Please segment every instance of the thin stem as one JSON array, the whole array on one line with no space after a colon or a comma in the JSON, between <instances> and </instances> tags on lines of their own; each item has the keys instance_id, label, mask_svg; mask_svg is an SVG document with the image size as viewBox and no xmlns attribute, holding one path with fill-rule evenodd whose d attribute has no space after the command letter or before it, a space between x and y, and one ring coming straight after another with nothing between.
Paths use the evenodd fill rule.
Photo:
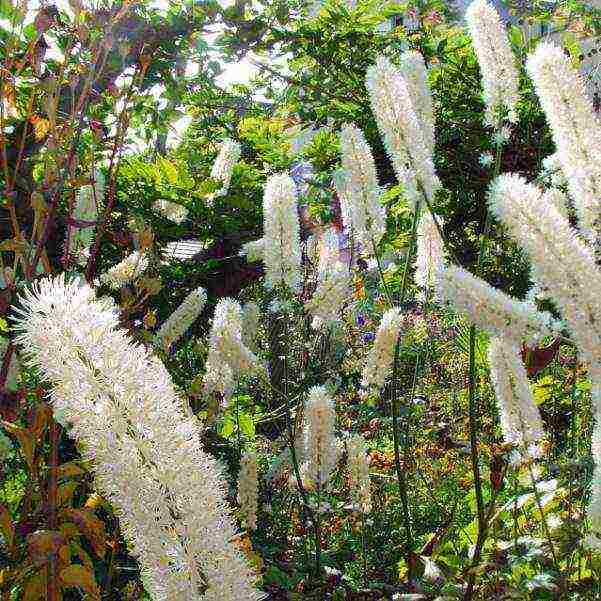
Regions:
<instances>
[{"instance_id":1,"label":"thin stem","mask_svg":"<svg viewBox=\"0 0 601 601\"><path fill-rule=\"evenodd\" d=\"M559 574L559 565L558 563L554 545L551 536L550 531L546 517L544 513L539 492L536 485L536 482L531 462L528 462L528 469L534 491L535 500L540 513L543 526L550 548L555 569Z\"/></svg>"},{"instance_id":2,"label":"thin stem","mask_svg":"<svg viewBox=\"0 0 601 601\"><path fill-rule=\"evenodd\" d=\"M283 382L284 390L286 424L289 440L289 444L292 463L298 489L301 495L303 508L302 515L303 524L306 530L306 517L308 513L315 525L314 513L310 505L307 493L303 485L302 478L300 472L294 441L294 434L292 425L290 401L288 393L288 371L287 352L283 354L284 380ZM318 544L318 536L316 531L316 548Z\"/></svg>"},{"instance_id":3,"label":"thin stem","mask_svg":"<svg viewBox=\"0 0 601 601\"><path fill-rule=\"evenodd\" d=\"M57 526L57 508L58 486L57 470L58 466L58 447L60 434L59 427L55 420L52 420L50 426L50 461L48 477L48 528L52 531L56 530ZM58 571L57 558L54 553L50 559L48 566L46 587L47 597L47 601L58 601Z\"/></svg>"},{"instance_id":4,"label":"thin stem","mask_svg":"<svg viewBox=\"0 0 601 601\"><path fill-rule=\"evenodd\" d=\"M393 303L392 296L389 289L385 279L381 262L376 246L374 238L372 236L371 241L373 250L377 265L378 270L380 277L389 306L392 307Z\"/></svg>"},{"instance_id":5,"label":"thin stem","mask_svg":"<svg viewBox=\"0 0 601 601\"><path fill-rule=\"evenodd\" d=\"M479 465L479 456L477 444L478 440L478 415L476 403L476 367L475 362L476 340L476 327L471 324L469 332L469 382L468 386L469 400L469 418L470 452L476 500L478 521L478 540L477 551L474 555L472 566L476 566L480 559L479 548L484 544L487 527L484 509L484 502L482 488L482 483ZM484 228L481 236L476 271L476 276L480 276L491 224L491 213L487 210ZM501 144L497 142L493 181L499 176L501 163ZM472 569L469 579L465 599L471 599L475 580L475 575Z\"/></svg>"},{"instance_id":6,"label":"thin stem","mask_svg":"<svg viewBox=\"0 0 601 601\"><path fill-rule=\"evenodd\" d=\"M394 366L391 395L391 405L393 424L393 438L396 472L401 500L408 558L408 566L410 565L409 556L411 549L411 523L406 480L401 466L400 451L400 445L398 429L398 410L397 397L398 391L397 386L398 380L397 376L400 342L400 335L395 348Z\"/></svg>"},{"instance_id":7,"label":"thin stem","mask_svg":"<svg viewBox=\"0 0 601 601\"><path fill-rule=\"evenodd\" d=\"M484 505L482 489L481 476L479 466L479 457L477 445L477 434L478 424L475 394L476 383L475 354L476 333L474 324L470 327L469 350L469 419L470 441L470 452L476 497L479 531L482 533L485 527L484 520Z\"/></svg>"},{"instance_id":8,"label":"thin stem","mask_svg":"<svg viewBox=\"0 0 601 601\"><path fill-rule=\"evenodd\" d=\"M367 564L367 553L365 537L365 515L363 511L361 511L361 538L362 550L363 572L363 577L364 585L367 589L368 585Z\"/></svg>"}]
</instances>

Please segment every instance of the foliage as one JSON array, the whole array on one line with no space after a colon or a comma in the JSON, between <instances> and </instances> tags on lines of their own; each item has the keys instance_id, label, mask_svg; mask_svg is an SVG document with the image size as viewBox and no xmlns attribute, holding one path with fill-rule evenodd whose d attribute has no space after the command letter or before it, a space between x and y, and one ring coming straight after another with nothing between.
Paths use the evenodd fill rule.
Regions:
<instances>
[{"instance_id":1,"label":"foliage","mask_svg":"<svg viewBox=\"0 0 601 601\"><path fill-rule=\"evenodd\" d=\"M442 1L389 2L327 0L311 19L304 1L218 3L176 0L163 10L148 2L110 3L96 9L74 2L61 9L45 4L31 13L10 2L0 2L0 141L2 312L1 330L11 338L1 369L0 438L0 597L9 600L145 599L142 580L111 508L95 491L90 472L68 430L47 402L48 386L33 369L22 367L16 392L5 387L10 360L18 353L8 326L20 293L39 276L64 272L91 282L136 249L148 252L151 264L143 276L115 291L99 285L99 292L115 297L122 324L139 343L153 346L157 329L193 288L204 286L210 302L185 336L171 350L155 349L203 430L203 445L222 462L235 508L234 482L243 448L257 449L261 477L258 528L235 540L259 574L270 599L463 598L470 579L477 579L475 598L594 599L599 595L599 558L583 549L583 512L592 465L588 448L592 426L589 380L572 344L566 339L543 369L530 371L530 385L549 434L543 461L512 468L512 449L502 443L486 355L488 335L478 332L475 353L480 463L489 528L480 561L472 561L478 534L477 503L470 452L469 395L470 326L465 320L429 302L406 301L403 305L409 324L397 351L393 382L380 392L360 392L361 368L391 294L395 300L404 290L403 259L413 251L412 214L381 142L364 84L366 70L382 52L395 62L406 48L421 51L428 65L437 121L435 164L443 185L433 208L442 218L451 254L466 267L476 269L492 170L479 162L482 154L496 151L491 131L484 126L478 66L468 37ZM360 264L353 276L353 297L335 329L314 332L303 305L316 283L307 278L302 293L273 308L277 294L261 289L261 267L238 256L242 244L263 236L261 201L266 178L282 170L297 174L303 240L340 223L340 205L332 181L340 165L337 131L344 122L361 127L373 151L388 213L388 230L378 250L384 265ZM341 456L328 491L302 490L292 466L282 460L290 430L300 429L307 390L313 383L328 383L336 400L338 432L361 432L368 446L375 513L365 520L350 504L346 469ZM262 315L255 344L258 356L268 364L269 380L244 376L226 407L201 392L211 317L216 301L226 295L258 303ZM519 126L503 149L500 168L535 179L554 144L529 79L521 72ZM545 1L513 10L522 23L555 29L576 64L595 52L584 43L601 28L598 13L570 0L553 9ZM481 271L489 282L522 299L530 287L530 266L500 225L493 222ZM106 177L90 255L82 262L65 245L77 196L97 170ZM243 149L226 196L214 196L222 184L209 175L223 138L239 140ZM256 62L258 74L247 84L220 86L222 69L247 55ZM539 40L515 26L510 35L513 51L522 59ZM156 210L157 200L185 206L188 216L177 224ZM165 255L169 243L194 240L192 256ZM417 26L376 30L385 20L410 14ZM398 474L403 474L410 499L409 538Z\"/></svg>"}]
</instances>

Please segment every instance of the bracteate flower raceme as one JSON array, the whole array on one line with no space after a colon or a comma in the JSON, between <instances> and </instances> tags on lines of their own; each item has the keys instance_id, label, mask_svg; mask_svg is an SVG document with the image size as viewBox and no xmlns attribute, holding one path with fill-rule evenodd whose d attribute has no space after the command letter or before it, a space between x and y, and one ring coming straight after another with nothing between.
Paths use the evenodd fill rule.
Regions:
<instances>
[{"instance_id":1,"label":"bracteate flower raceme","mask_svg":"<svg viewBox=\"0 0 601 601\"><path fill-rule=\"evenodd\" d=\"M284 286L295 292L300 288L301 279L300 270L301 263L300 231L295 184L288 174L275 174L268 179L265 186L263 206L264 231L263 242L263 259L265 266L265 287L270 290L280 286Z\"/></svg>"},{"instance_id":2,"label":"bracteate flower raceme","mask_svg":"<svg viewBox=\"0 0 601 601\"><path fill-rule=\"evenodd\" d=\"M541 453L538 444L544 436L543 426L539 411L535 403L529 384L526 371L521 359L519 346L513 341L496 337L491 340L488 353L491 373L491 378L499 408L500 420L504 438L506 442L514 444L519 447L519 453L528 457L537 457Z\"/></svg>"},{"instance_id":3,"label":"bracteate flower raceme","mask_svg":"<svg viewBox=\"0 0 601 601\"><path fill-rule=\"evenodd\" d=\"M119 315L112 299L97 298L89 286L60 277L41 280L22 296L16 328L20 333L17 339L29 360L52 385L52 406L63 413L71 426L71 434L83 443L85 459L91 462L99 491L112 502L126 538L141 567L143 579L154 601L220 601L244 599L257 600L265 596L252 586L254 577L246 561L231 542L236 532L225 498L225 485L215 460L203 451L196 421L186 412L165 369L145 348L135 344L119 326Z\"/></svg>"},{"instance_id":4,"label":"bracteate flower raceme","mask_svg":"<svg viewBox=\"0 0 601 601\"><path fill-rule=\"evenodd\" d=\"M498 130L503 122L500 117L503 109L507 110L509 122L516 123L518 119L516 109L518 99L519 77L515 58L509 44L506 30L496 9L486 0L473 0L466 12L466 19L469 31L478 60L482 77L487 124Z\"/></svg>"},{"instance_id":5,"label":"bracteate flower raceme","mask_svg":"<svg viewBox=\"0 0 601 601\"><path fill-rule=\"evenodd\" d=\"M342 127L340 135L342 166L344 173L337 186L337 190L340 201L343 222L346 230L352 236L353 240L361 243L365 252L371 254L385 232L386 226L386 216L384 207L379 200L380 194L375 163L368 145L361 131L356 126L347 124Z\"/></svg>"},{"instance_id":6,"label":"bracteate flower raceme","mask_svg":"<svg viewBox=\"0 0 601 601\"><path fill-rule=\"evenodd\" d=\"M201 313L205 305L207 297L205 290L201 286L188 294L184 300L168 319L163 323L158 332L158 338L162 347L167 351L173 343L180 339Z\"/></svg>"},{"instance_id":7,"label":"bracteate flower raceme","mask_svg":"<svg viewBox=\"0 0 601 601\"><path fill-rule=\"evenodd\" d=\"M534 83L537 94L550 126L557 151L556 155L568 185L579 220L579 226L587 240L596 245L599 245L601 230L601 124L585 91L584 83L581 76L573 66L561 47L543 41L527 59L527 70Z\"/></svg>"},{"instance_id":8,"label":"bracteate flower raceme","mask_svg":"<svg viewBox=\"0 0 601 601\"><path fill-rule=\"evenodd\" d=\"M525 341L532 344L551 332L553 325L550 314L538 311L534 305L523 301L516 300L460 267L450 265L438 271L436 288L442 300L451 303L458 312L464 315L475 324L495 336L503 337L518 342Z\"/></svg>"},{"instance_id":9,"label":"bracteate flower raceme","mask_svg":"<svg viewBox=\"0 0 601 601\"><path fill-rule=\"evenodd\" d=\"M405 188L404 192L409 201L414 204L422 198L422 192L430 202L440 184L435 171L431 151L426 140L423 128L413 104L407 81L385 56L379 56L375 64L369 68L366 75L366 84L369 94L372 109L387 152L390 158L398 180Z\"/></svg>"},{"instance_id":10,"label":"bracteate flower raceme","mask_svg":"<svg viewBox=\"0 0 601 601\"><path fill-rule=\"evenodd\" d=\"M216 307L209 339L209 350L203 382L205 395L218 391L227 400L233 394L236 383L242 375L260 372L264 367L254 353L245 345L243 337L243 310L240 304L231 298L220 299Z\"/></svg>"}]
</instances>

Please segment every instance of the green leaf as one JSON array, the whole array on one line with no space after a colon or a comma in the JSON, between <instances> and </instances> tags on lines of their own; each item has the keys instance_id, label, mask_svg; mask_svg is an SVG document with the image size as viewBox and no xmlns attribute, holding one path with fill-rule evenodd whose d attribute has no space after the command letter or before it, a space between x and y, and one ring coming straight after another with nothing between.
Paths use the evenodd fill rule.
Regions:
<instances>
[{"instance_id":1,"label":"green leaf","mask_svg":"<svg viewBox=\"0 0 601 601\"><path fill-rule=\"evenodd\" d=\"M224 438L228 439L233 433L235 429L235 422L230 415L226 414L220 430L220 435Z\"/></svg>"},{"instance_id":2,"label":"green leaf","mask_svg":"<svg viewBox=\"0 0 601 601\"><path fill-rule=\"evenodd\" d=\"M239 412L239 423L241 432L248 438L253 438L255 434L255 426L252 416L244 412Z\"/></svg>"}]
</instances>

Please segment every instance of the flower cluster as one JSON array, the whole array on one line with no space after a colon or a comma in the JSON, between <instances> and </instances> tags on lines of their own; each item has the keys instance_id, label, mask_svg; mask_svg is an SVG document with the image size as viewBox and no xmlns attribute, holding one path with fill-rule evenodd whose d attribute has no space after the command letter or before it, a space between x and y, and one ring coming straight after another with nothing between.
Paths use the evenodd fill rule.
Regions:
<instances>
[{"instance_id":1,"label":"flower cluster","mask_svg":"<svg viewBox=\"0 0 601 601\"><path fill-rule=\"evenodd\" d=\"M466 18L469 30L480 67L483 84L484 98L486 105L486 122L498 130L501 124L500 113L505 108L508 112L508 120L513 123L517 122L516 106L518 101L519 77L515 58L509 45L507 33L498 13L492 5L486 0L473 0L466 12Z\"/></svg>"},{"instance_id":2,"label":"flower cluster","mask_svg":"<svg viewBox=\"0 0 601 601\"><path fill-rule=\"evenodd\" d=\"M374 160L369 147L360 129L353 125L344 124L341 130L340 137L342 164L344 175L337 187L337 191L340 201L343 222L346 229L369 253L374 251L374 247L380 240L385 232L386 226L386 215L384 207L379 201L380 191L377 180L377 174Z\"/></svg>"},{"instance_id":3,"label":"flower cluster","mask_svg":"<svg viewBox=\"0 0 601 601\"><path fill-rule=\"evenodd\" d=\"M163 199L159 199L153 205L154 209L168 219L177 224L182 223L186 218L188 214L187 208L180 204Z\"/></svg>"},{"instance_id":4,"label":"flower cluster","mask_svg":"<svg viewBox=\"0 0 601 601\"><path fill-rule=\"evenodd\" d=\"M105 184L104 177L100 171L94 171L93 184L87 184L81 187L78 192L72 216L75 223L71 224L67 235L69 254L73 255L81 262L86 260L89 253L89 249L93 242L94 236L95 225L98 218L98 208L103 197Z\"/></svg>"},{"instance_id":5,"label":"flower cluster","mask_svg":"<svg viewBox=\"0 0 601 601\"><path fill-rule=\"evenodd\" d=\"M593 416L595 423L592 435L591 452L595 465L593 472L591 483L591 494L587 510L587 518L591 529L591 533L586 542L588 547L601 552L601 368L597 366L589 372L589 376L593 384L591 393L593 412Z\"/></svg>"},{"instance_id":6,"label":"flower cluster","mask_svg":"<svg viewBox=\"0 0 601 601\"><path fill-rule=\"evenodd\" d=\"M430 153L434 153L435 139L435 121L432 96L428 80L428 73L423 56L419 52L411 50L401 54L399 66L400 71L406 81L412 104L418 118L421 124L425 143Z\"/></svg>"},{"instance_id":7,"label":"flower cluster","mask_svg":"<svg viewBox=\"0 0 601 601\"><path fill-rule=\"evenodd\" d=\"M240 144L230 139L225 139L222 143L219 153L214 163L210 174L212 178L219 180L224 183L222 188L211 196L211 198L226 195L229 189L232 175L234 167L239 160L241 155L241 148Z\"/></svg>"},{"instance_id":8,"label":"flower cluster","mask_svg":"<svg viewBox=\"0 0 601 601\"><path fill-rule=\"evenodd\" d=\"M135 251L99 277L100 282L107 285L113 289L117 290L133 281L138 277L148 268L149 260L146 254L139 251Z\"/></svg>"},{"instance_id":9,"label":"flower cluster","mask_svg":"<svg viewBox=\"0 0 601 601\"><path fill-rule=\"evenodd\" d=\"M239 303L229 298L220 300L216 307L209 339L209 350L203 382L205 395L215 392L220 392L225 399L229 399L234 390L237 381L242 375L254 372L261 371L263 367L256 355L245 346L242 336L242 308Z\"/></svg>"},{"instance_id":10,"label":"flower cluster","mask_svg":"<svg viewBox=\"0 0 601 601\"><path fill-rule=\"evenodd\" d=\"M144 581L152 598L158 601L260 599L264 596L252 585L254 577L245 559L232 543L236 531L225 499L226 485L216 463L202 448L197 424L184 409L165 368L145 348L135 344L119 326L118 310L111 298L96 299L93 289L76 281L66 282L64 276L38 282L22 297L16 329L21 332L17 339L29 360L52 385L52 406L63 413L71 425L71 435L83 442L84 457L93 467L97 489L113 504L124 535L140 565Z\"/></svg>"},{"instance_id":11,"label":"flower cluster","mask_svg":"<svg viewBox=\"0 0 601 601\"><path fill-rule=\"evenodd\" d=\"M524 455L532 457L538 457L538 444L544 435L543 426L540 414L534 400L529 384L526 371L520 356L520 347L512 340L496 337L490 341L489 351L490 373L499 408L500 420L504 438L507 443L515 444Z\"/></svg>"},{"instance_id":12,"label":"flower cluster","mask_svg":"<svg viewBox=\"0 0 601 601\"><path fill-rule=\"evenodd\" d=\"M435 171L431 152L424 134L424 125L420 122L413 104L408 85L401 73L393 66L387 58L379 56L375 65L367 69L366 82L374 115L388 154L391 159L396 175L405 188L405 193L410 202L414 203L421 199L423 192L429 201L433 199L434 192L439 186L439 181Z\"/></svg>"},{"instance_id":13,"label":"flower cluster","mask_svg":"<svg viewBox=\"0 0 601 601\"><path fill-rule=\"evenodd\" d=\"M268 179L265 187L263 207L264 227L264 235L263 258L265 265L265 287L270 290L282 285L292 290L298 290L301 282L300 268L301 262L300 239L300 230L297 205L296 190L293 180L287 174L275 174Z\"/></svg>"},{"instance_id":14,"label":"flower cluster","mask_svg":"<svg viewBox=\"0 0 601 601\"><path fill-rule=\"evenodd\" d=\"M312 328L317 329L325 327L339 320L341 311L344 305L351 295L351 284L349 271L339 263L337 267L326 271L320 278L317 287L311 299L306 305L307 310L313 317Z\"/></svg>"},{"instance_id":15,"label":"flower cluster","mask_svg":"<svg viewBox=\"0 0 601 601\"><path fill-rule=\"evenodd\" d=\"M257 526L258 492L257 458L255 453L251 451L246 451L243 455L240 462L240 469L238 481L238 485L237 500L246 525L249 530L255 530Z\"/></svg>"},{"instance_id":16,"label":"flower cluster","mask_svg":"<svg viewBox=\"0 0 601 601\"><path fill-rule=\"evenodd\" d=\"M441 299L452 304L457 311L463 314L478 326L494 335L517 341L524 339L529 343L533 344L551 331L552 323L551 317L548 313L540 312L530 303L517 300L494 288L482 279L478 278L462 268L451 265L439 271L436 287Z\"/></svg>"},{"instance_id":17,"label":"flower cluster","mask_svg":"<svg viewBox=\"0 0 601 601\"><path fill-rule=\"evenodd\" d=\"M204 308L207 298L205 291L201 286L191 292L180 305L164 323L158 331L158 338L162 347L167 350L186 332Z\"/></svg>"},{"instance_id":18,"label":"flower cluster","mask_svg":"<svg viewBox=\"0 0 601 601\"><path fill-rule=\"evenodd\" d=\"M392 308L385 312L376 333L374 343L367 356L365 365L362 374L362 388L367 389L371 388L378 389L383 387L386 381L388 375L393 366L396 345L404 322L403 316L400 308Z\"/></svg>"},{"instance_id":19,"label":"flower cluster","mask_svg":"<svg viewBox=\"0 0 601 601\"><path fill-rule=\"evenodd\" d=\"M336 418L335 406L333 400L324 386L315 386L309 390L305 408L305 418L304 439L305 445L304 454L307 464L307 474L322 490L327 484L339 455L334 431Z\"/></svg>"},{"instance_id":20,"label":"flower cluster","mask_svg":"<svg viewBox=\"0 0 601 601\"><path fill-rule=\"evenodd\" d=\"M350 490L353 501L358 509L364 514L370 513L372 509L371 487L370 483L369 466L369 459L366 453L365 442L363 438L360 434L353 434L348 437L347 442L349 485Z\"/></svg>"},{"instance_id":21,"label":"flower cluster","mask_svg":"<svg viewBox=\"0 0 601 601\"><path fill-rule=\"evenodd\" d=\"M557 151L556 154L566 179L579 219L579 227L589 241L597 243L601 232L601 162L598 158L601 154L601 127L585 89L581 76L572 66L561 48L551 43L540 43L535 52L528 57L527 70L534 83L537 94L550 126Z\"/></svg>"},{"instance_id":22,"label":"flower cluster","mask_svg":"<svg viewBox=\"0 0 601 601\"><path fill-rule=\"evenodd\" d=\"M429 212L424 212L420 219L417 230L417 245L415 267L415 282L417 286L427 291L433 289L437 274L444 265L444 243L433 217ZM440 218L437 218L440 227L442 227L442 222Z\"/></svg>"},{"instance_id":23,"label":"flower cluster","mask_svg":"<svg viewBox=\"0 0 601 601\"><path fill-rule=\"evenodd\" d=\"M258 305L253 302L247 302L242 309L242 341L250 350L255 350L260 320L260 310Z\"/></svg>"},{"instance_id":24,"label":"flower cluster","mask_svg":"<svg viewBox=\"0 0 601 601\"><path fill-rule=\"evenodd\" d=\"M516 175L503 175L493 183L489 197L490 211L507 226L512 237L520 243L530 258L535 279L554 300L568 324L585 361L591 366L601 363L601 273L595 262L592 252L575 234L569 223L553 205L547 202L538 188Z\"/></svg>"},{"instance_id":25,"label":"flower cluster","mask_svg":"<svg viewBox=\"0 0 601 601\"><path fill-rule=\"evenodd\" d=\"M264 257L264 250L265 242L264 238L260 238L260 239L248 242L242 245L239 255L245 257L247 261L251 263L254 262L262 261Z\"/></svg>"}]
</instances>

